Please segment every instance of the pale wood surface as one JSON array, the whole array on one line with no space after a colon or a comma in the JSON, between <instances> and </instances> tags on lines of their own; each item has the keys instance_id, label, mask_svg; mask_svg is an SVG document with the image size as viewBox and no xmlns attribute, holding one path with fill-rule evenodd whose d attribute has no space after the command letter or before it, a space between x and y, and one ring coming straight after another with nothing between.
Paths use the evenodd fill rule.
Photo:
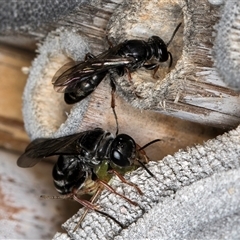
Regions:
<instances>
[{"instance_id":1,"label":"pale wood surface","mask_svg":"<svg viewBox=\"0 0 240 240\"><path fill-rule=\"evenodd\" d=\"M6 148L14 150L23 151L26 146L29 142L29 139L24 129L22 114L22 95L25 84L26 83L27 75L22 72L22 67L29 68L34 55L32 52L25 51L20 49L1 44L0 47L0 73L1 71L0 80L1 85L0 92L1 97L0 100L0 146L4 146Z\"/></svg>"},{"instance_id":2,"label":"pale wood surface","mask_svg":"<svg viewBox=\"0 0 240 240\"><path fill-rule=\"evenodd\" d=\"M51 174L52 168L52 164L44 163L39 164L32 169L22 169L16 166L16 160L19 154L14 154L6 151L0 150L0 213L0 239L51 239L56 231L63 232L60 225L79 209L79 204L72 201L45 199L41 199L39 195L56 195L56 192L53 186Z\"/></svg>"},{"instance_id":3,"label":"pale wood surface","mask_svg":"<svg viewBox=\"0 0 240 240\"><path fill-rule=\"evenodd\" d=\"M170 47L174 61L172 71L168 74L160 68L160 78L153 80L151 74L141 71L133 75L133 84L129 85L126 78L118 78L119 90L126 100L136 107L144 109L152 110L180 118L208 125L229 129L237 126L240 121L239 112L239 94L228 88L222 81L213 63L213 58L211 50L214 42L214 27L218 20L221 14L220 7L209 4L208 0L203 0L201 5L195 0L188 2L184 0L174 0L170 1L162 0L157 3L153 1L138 1L134 0L125 2L123 5L119 6L123 1L112 1L103 0L88 4L84 4L77 8L72 12L55 22L44 25L36 31L29 30L28 35L42 40L47 33L57 27L74 28L81 34L85 36L89 43L93 54L97 54L108 47L105 40L107 35L115 38L117 42L130 38L142 38L146 40L150 35L158 35L166 42L167 42L177 24L182 21L182 28L176 36ZM141 98L137 99L133 92L135 89ZM204 20L201 16L205 16Z\"/></svg>"},{"instance_id":4,"label":"pale wood surface","mask_svg":"<svg viewBox=\"0 0 240 240\"><path fill-rule=\"evenodd\" d=\"M57 27L74 28L88 40L92 54L98 54L109 46L106 41L106 34L110 37L114 37L117 43L128 39L135 38L147 40L152 35L158 35L167 43L173 31L179 22L182 22L182 26L171 44L169 48L173 56L173 66L170 72L166 68L166 64L160 67L156 79L152 79L152 74L147 71L138 71L132 75L133 80L131 85L125 75L123 78L117 78L118 85L120 86L119 91L126 101L138 108L157 111L163 114L225 129L230 129L237 126L240 121L240 101L239 94L226 86L223 82L214 65L212 51L215 35L214 25L218 22L221 12L220 6L211 5L207 0L203 0L199 5L199 1L193 0L189 2L185 0L174 0L170 1L162 0L157 2L153 1L139 1L135 0L123 2L125 4L117 6L124 1L109 1L103 0L89 4L85 4L75 10L57 22L46 25L38 30L42 38L50 31ZM30 31L29 34L33 36L38 34ZM135 90L140 98L136 98Z\"/></svg>"},{"instance_id":5,"label":"pale wood surface","mask_svg":"<svg viewBox=\"0 0 240 240\"><path fill-rule=\"evenodd\" d=\"M174 91L169 94L165 100L165 109L160 109L160 105L151 105L152 109L163 113L163 115L154 112L138 110L129 105L127 98L132 99L132 87L136 88L142 84L140 76L148 76L147 80L152 81L151 74L140 71L140 74L133 74L134 84L141 84L129 86L126 80L119 79L116 81L127 83L127 88L119 89L116 101L116 109L119 119L120 131L130 134L141 145L155 138L161 138L163 141L148 149L147 152L151 159L158 160L167 155L175 152L180 148L184 148L188 146L203 142L218 135L221 131L217 129L167 116L169 115L190 120L194 116L194 121L212 125L220 121L217 126L221 127L221 120L224 120L223 128L233 128L239 121L238 111L232 112L230 106L237 106L239 99L237 94L225 86L220 86L217 75L215 82L208 83L201 80L210 73L207 68L204 76L193 74L189 79L181 78L181 87L179 97ZM21 113L22 103L22 94L27 76L22 73L21 68L25 66L29 67L34 54L0 45L0 69L1 73L0 80L1 85L0 92L1 96L0 105L0 145L6 148L15 150L22 151L30 140L24 130ZM34 198L40 196L39 186L43 186L45 194L55 194L51 181L51 172L52 166L39 164L40 170L35 169L24 170L15 168L15 161L17 156L12 157L8 154L1 158L5 162L11 161L11 167L3 166L2 171L6 172L6 179L1 183L10 188L5 188L1 198L4 215L2 229L16 227L26 214L31 214L30 220L34 217L34 207L38 207L39 202ZM96 54L106 49L105 38L108 21L118 5L112 1L100 1L95 5L86 5L78 9L66 18L61 20L53 26L46 26L45 30L42 30L42 40L48 32L56 27L62 26L79 28L79 33L83 33L89 41L93 53ZM115 123L110 106L110 90L107 80L102 83L91 97L89 107L79 128L81 131L98 126L115 132ZM41 228L45 228L45 224L52 226L47 237L56 232L56 226L63 222L57 210L53 214L48 211L53 208L52 203L41 214L37 215L36 226L40 224ZM199 62L203 65L212 66L212 60L206 59L206 48L199 52ZM35 199L27 206L19 202L9 203L6 199L11 198L23 200L31 192L30 200ZM189 25L184 25L185 29L181 30L176 40L181 43L181 38L188 30ZM172 83L175 75L171 73L163 83L168 85L168 79ZM30 233L21 225L20 229L29 234L37 228L30 226ZM120 92L130 92L129 96L123 100ZM46 221L45 214L51 219L57 220L58 223ZM70 208L64 204L55 208L64 209ZM16 216L10 211L15 211L19 214L15 220L11 218ZM26 175L23 181L18 179L22 176L22 170ZM16 196L11 193L12 189L21 195ZM213 15L213 22L209 25L213 26L217 19ZM36 230L39 237L44 237L41 232ZM185 65L193 73L195 69ZM174 23L169 29L171 34ZM207 92L208 87L214 94ZM178 65L177 71L184 65ZM12 168L16 170L12 179L13 173ZM181 56L177 55L177 59L181 60ZM219 10L215 8L214 15ZM20 235L11 235L12 238ZM22 187L16 189L16 185ZM149 93L145 94L150 97Z\"/></svg>"}]
</instances>

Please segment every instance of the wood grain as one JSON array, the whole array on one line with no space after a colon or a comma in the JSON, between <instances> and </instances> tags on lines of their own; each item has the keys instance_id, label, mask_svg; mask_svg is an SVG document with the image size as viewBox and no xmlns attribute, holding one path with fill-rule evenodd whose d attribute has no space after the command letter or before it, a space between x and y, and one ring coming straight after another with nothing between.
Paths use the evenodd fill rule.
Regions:
<instances>
[{"instance_id":1,"label":"wood grain","mask_svg":"<svg viewBox=\"0 0 240 240\"><path fill-rule=\"evenodd\" d=\"M51 174L52 168L52 164L44 163L39 164L32 169L22 169L16 166L16 159L18 155L0 149L0 202L1 208L0 213L0 235L1 239L51 239L53 235L56 231L62 231L61 224L79 209L80 205L72 201L66 201L47 199L41 199L40 195L44 194L49 195L56 195Z\"/></svg>"},{"instance_id":2,"label":"wood grain","mask_svg":"<svg viewBox=\"0 0 240 240\"><path fill-rule=\"evenodd\" d=\"M219 127L225 129L231 129L237 126L240 121L240 102L239 93L237 93L224 84L217 70L214 65L214 59L212 55L212 48L215 40L214 27L218 22L221 12L220 7L212 5L206 0L202 0L201 4L195 0L189 2L185 0L138 1L137 0L125 1L102 0L96 3L83 4L72 12L57 21L53 23L49 23L38 30L42 38L50 31L59 27L70 28L74 28L88 40L92 53L97 54L107 48L106 35L115 38L116 42L120 42L127 39L136 38L145 40L152 35L158 35L166 42L170 39L172 32L180 21L182 22L182 27L169 47L169 51L173 54L173 66L170 72L166 69L166 65L162 65L159 69L156 80L152 78L152 75L143 70L138 71L132 75L133 79L132 84L129 84L127 77L117 78L117 81L120 87L119 90L126 101L135 107L159 112L163 114L207 125ZM30 31L29 35L33 36L38 34ZM137 98L135 93L141 97Z\"/></svg>"},{"instance_id":3,"label":"wood grain","mask_svg":"<svg viewBox=\"0 0 240 240\"><path fill-rule=\"evenodd\" d=\"M111 18L109 26L109 36L121 41L125 39L137 38L146 39L146 36L159 35L166 43L171 37L171 35L179 22L183 23L169 47L169 51L172 53L174 61L171 69L166 71L166 65L161 64L157 74L158 76L154 79L149 71L144 70L140 70L132 74L132 82L127 81L127 75L116 79L121 89L121 94L134 106L138 108L156 111L168 115L183 119L226 129L230 129L237 126L240 122L240 98L238 93L231 89L223 82L219 73L214 64L214 58L212 54L212 48L215 40L214 33L214 26L218 22L220 14L220 8L212 5L206 0L199 1L193 0L189 2L181 0L166 1L164 0L156 2L146 0L142 1L132 0L131 4L125 3L115 11Z\"/></svg>"},{"instance_id":4,"label":"wood grain","mask_svg":"<svg viewBox=\"0 0 240 240\"><path fill-rule=\"evenodd\" d=\"M24 127L21 110L22 108L22 95L25 84L26 83L27 75L23 73L22 68L25 67L30 67L34 54L31 52L25 51L18 48L12 47L2 44L0 44L0 73L1 71L0 80L1 85L0 92L1 97L0 100L0 146L7 148L12 150L23 151L28 143L29 143L29 139L24 129Z\"/></svg>"},{"instance_id":5,"label":"wood grain","mask_svg":"<svg viewBox=\"0 0 240 240\"><path fill-rule=\"evenodd\" d=\"M136 107L146 109L145 116L141 115L136 118L138 123L140 119L147 119L146 116L151 116L148 110L160 112L164 115L169 115L177 118L172 118L175 126L179 118L228 129L232 128L238 124L239 118L237 109L239 98L238 94L224 86L220 86L218 81L208 83L206 80L207 69L204 75L196 75L193 66L188 65L185 58L185 63L181 65L182 58L187 56L185 53L182 57L182 48L191 56L190 61L196 57L194 64L211 67L213 63L211 59L206 54L207 50L201 46L198 50L194 36L200 36L204 32L195 33L195 35L190 35L191 26L189 22L183 22L183 26L172 43L171 50L174 55L174 60L173 67L169 74L167 69L162 68L158 71L159 79L153 79L151 73L143 71L139 71L132 74L133 79L132 83L123 78L116 78L118 85L118 93L125 98L126 103L123 100L117 107L130 103ZM193 17L197 22L199 14L195 11L190 11L198 3L192 0L191 5L184 5L184 1L172 1L168 3L165 1L159 1L158 8L168 13L169 17L174 19L174 21L168 21L163 19L165 15L153 14L149 12L155 5L147 1L138 2L132 1L119 7L119 4L123 1L107 1L103 0L94 5L85 4L75 10L67 16L54 23L49 24L39 29L39 35L29 32L29 36L39 38L40 34L43 38L50 31L60 26L78 28L79 34L83 34L88 40L91 47L91 51L95 54L100 53L104 48L105 37L107 32L119 41L131 36L132 33L124 34L129 26L131 30L131 22L138 24L135 29L141 29L146 30L147 26L151 26L150 30L153 35L157 26L160 30L160 24L153 24L154 21L165 24L160 34L163 39L169 39L178 20L183 18L184 11L184 21L186 21L186 16ZM32 56L25 52L17 57L12 57L13 52L4 50L5 58L1 64L1 70L6 72L10 70L11 77L7 73L1 76L1 80L5 85L1 89L5 94L0 103L1 109L8 109L0 115L2 142L1 144L8 148L17 149L23 149L28 140L23 129L21 113L21 97L26 78L26 76L21 72L20 68L25 65L29 66ZM105 121L105 117L101 118L93 114L98 108L93 107L86 114L87 125L85 125L85 119L82 123L82 126L94 126ZM211 11L212 15L209 25L212 27L218 18L218 8L212 7L205 1L204 5L200 7L201 12ZM176 74L184 69L187 69L188 73L178 78ZM212 46L213 37L211 35L206 42L208 48ZM183 36L191 36L188 40L189 45L184 46ZM143 37L138 30L132 37ZM137 8L138 16L132 14L132 9ZM127 9L124 13L124 17L120 20L117 18L123 14L123 9ZM11 58L14 60L11 67L7 62ZM6 76L13 79L11 83L5 80ZM103 85L104 91L109 91L108 85ZM124 113L119 110L119 116L124 119ZM17 143L9 143L9 139L15 139ZM15 126L13 131L8 129L9 126ZM120 127L124 130L127 128L122 127L127 124L120 124ZM109 118L114 123L110 110ZM168 137L173 134L168 132L164 138ZM121 25L121 30L117 28L116 24ZM197 55L192 51L196 47ZM136 98L136 93L142 97ZM16 108L16 112L13 114L12 110ZM18 144L18 138L23 145ZM206 24L206 20L199 23ZM183 139L192 139L187 136ZM150 89L146 87L147 85L151 85ZM21 63L16 63L18 58ZM129 21L131 17L135 21ZM161 19L156 20L159 15ZM128 112L133 112L138 110L132 110ZM159 118L154 116L151 119ZM145 31L144 38L147 35ZM169 122L167 119L163 122ZM211 132L210 129L205 132ZM192 71L193 75L188 72ZM212 134L210 138L216 134ZM85 129L80 126L80 129ZM133 123L137 122L132 120Z\"/></svg>"},{"instance_id":6,"label":"wood grain","mask_svg":"<svg viewBox=\"0 0 240 240\"><path fill-rule=\"evenodd\" d=\"M191 27L198 24L192 20L193 26L185 23L171 49L174 54L174 63L170 73L166 70L163 74L159 71L159 79L155 80L149 72L139 71L133 74L133 82L129 83L128 79L117 78L118 86L116 100L116 109L119 120L120 132L128 133L141 145L155 138L159 138L163 140L147 150L147 154L153 159L159 160L168 154L172 154L179 149L201 143L218 135L221 131L205 124L226 128L232 128L239 123L239 113L238 109L239 97L235 92L225 86L220 86L218 75L214 75L209 69L213 66L213 61L209 58L208 51L211 47L214 39L210 34L207 44L209 48L196 48L199 42L195 41L201 34L195 31L191 37ZM0 81L1 85L0 92L1 96L0 105L0 146L13 150L23 151L30 139L25 132L21 113L22 105L22 95L27 77L21 70L24 66L29 67L35 54L17 48L0 45ZM151 23L156 22L154 26L160 28L159 21L154 20L153 11L144 15L139 12L131 13L118 22L117 15L111 16L118 9L120 15L127 14L118 5L123 1L111 1L103 0L94 5L86 4L81 6L72 13L59 20L57 23L49 24L39 30L36 34L30 32L28 36L44 39L46 34L57 27L78 28L79 34L83 34L88 40L93 54L97 54L106 49L105 42L106 33L117 34L117 40L121 41L131 36L135 38L148 38L148 33L128 35L113 28L108 23L114 24L118 23L124 27L123 20L140 23L137 29L144 29L142 23L149 23L149 30L152 26ZM98 126L115 133L115 121L110 106L110 90L107 78L100 85L89 99L89 105L85 113L83 121L79 125L79 132ZM33 189L39 194L39 190L34 187L44 184L48 187L51 183L51 166L40 166L40 170L32 170L32 176L26 175L26 181L19 180L22 187L29 180L36 179L26 189L26 194ZM184 6L185 16L184 20L198 14L194 6L200 5L195 1L190 1L190 5ZM63 108L50 117L47 113L44 117L50 129L52 123L51 118L59 119L67 111ZM212 20L209 24L211 29L217 20L216 16L218 9L211 11L207 1L202 1L206 4L200 8L205 8L213 13ZM164 3L164 11L169 7L169 11L176 9L171 7L172 3L181 1L158 1L158 4ZM175 22L169 19L170 25L166 25L164 32L171 35ZM45 219L43 215L39 213L35 223L43 226ZM168 91L156 91L156 82L160 83L162 87L169 86ZM206 71L199 75L195 72L197 67L207 65ZM15 205L11 205L11 211L19 211L20 220L24 215ZM62 219L58 219L58 212L48 215L58 221L59 226ZM155 86L148 92L142 87L146 83ZM5 212L9 214L8 207L2 196L2 203ZM183 35L190 37L187 45L183 45ZM185 74L178 79L177 73L186 68ZM150 104L144 105L144 100L156 98ZM134 91L140 92L143 98L137 99ZM210 71L212 78L211 84L206 81ZM207 22L198 17L193 20L199 20L208 27ZM55 232L56 223L53 230L49 230L47 237ZM6 167L7 177L15 167L11 167L10 171ZM189 56L191 57L181 65L180 61ZM126 7L130 7L133 1L126 1ZM163 39L169 39L169 35L160 34ZM12 179L8 180L3 183L8 186ZM47 104L50 112L54 105ZM137 109L133 106L139 107L143 106L146 110ZM21 173L16 171L16 177L21 177ZM43 66L43 71L48 72L46 66ZM188 65L191 59L195 65ZM31 203L28 207L37 206L36 201L35 205ZM137 1L142 4L150 1ZM135 18L141 15L141 21ZM54 91L50 83L50 92ZM9 192L5 192L5 196L10 196ZM49 82L53 76L49 74ZM69 209L65 205L60 208ZM65 119L58 124L64 124ZM47 173L48 181L44 178ZM199 51L193 53L194 48ZM182 49L186 50L182 56ZM12 184L10 190L16 185ZM155 13L155 17L161 15ZM50 191L47 187L44 191ZM153 28L151 33L155 34ZM159 100L162 96L166 98ZM7 156L6 161L11 157ZM179 10L174 13L179 14ZM175 51L178 47L180 51ZM49 95L43 97L50 98ZM48 168L48 172L43 171ZM25 197L21 195L21 200ZM43 237L40 232L39 237ZM35 196L31 194L31 198ZM36 216L32 213L32 217Z\"/></svg>"}]
</instances>

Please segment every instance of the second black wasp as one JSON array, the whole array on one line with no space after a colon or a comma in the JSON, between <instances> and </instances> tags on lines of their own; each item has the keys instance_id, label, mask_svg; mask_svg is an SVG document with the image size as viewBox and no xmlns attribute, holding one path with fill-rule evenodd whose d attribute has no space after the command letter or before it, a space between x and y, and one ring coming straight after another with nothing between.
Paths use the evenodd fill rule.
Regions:
<instances>
[{"instance_id":1,"label":"second black wasp","mask_svg":"<svg viewBox=\"0 0 240 240\"><path fill-rule=\"evenodd\" d=\"M143 149L153 143L160 140L155 140L141 147L136 144L132 137L126 134L120 134L115 136L111 133L100 128L95 129L58 138L44 138L36 139L30 143L23 154L18 158L17 165L24 168L28 167L32 167L42 159L54 155L60 156L53 168L52 174L55 187L58 192L62 195L64 199L72 199L78 202L88 210L91 209L109 217L117 223L122 226L120 222L106 213L99 210L94 204L100 193L105 188L123 198L133 205L139 205L127 197L116 192L108 183L114 174L119 177L121 181L135 188L140 195L142 193L138 186L125 180L122 174L135 169L139 166L143 166L152 177L154 175L143 165L149 160ZM82 199L82 195L87 195L93 196L90 201ZM55 198L62 198L60 197L52 197Z\"/></svg>"},{"instance_id":2,"label":"second black wasp","mask_svg":"<svg viewBox=\"0 0 240 240\"><path fill-rule=\"evenodd\" d=\"M156 72L161 62L166 62L170 58L169 66L172 66L172 55L167 49L181 25L181 22L174 31L171 38L167 44L158 36L152 36L147 41L135 39L125 41L96 56L87 53L85 61L68 63L58 70L52 80L54 88L57 92L63 92L65 101L68 104L72 104L80 101L93 92L100 82L105 78L107 74L110 74L110 79L113 92L115 91L115 82L113 77L111 77L111 72L115 72L120 76L127 72L130 78L132 72L139 68L143 67L149 70L153 70Z\"/></svg>"}]
</instances>

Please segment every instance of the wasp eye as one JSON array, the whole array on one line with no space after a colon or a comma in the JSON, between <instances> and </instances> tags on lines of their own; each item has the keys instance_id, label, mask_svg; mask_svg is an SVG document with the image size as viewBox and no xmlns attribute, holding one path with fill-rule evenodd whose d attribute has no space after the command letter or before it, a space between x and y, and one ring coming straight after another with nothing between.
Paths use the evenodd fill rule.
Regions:
<instances>
[{"instance_id":1,"label":"wasp eye","mask_svg":"<svg viewBox=\"0 0 240 240\"><path fill-rule=\"evenodd\" d=\"M133 139L129 136L125 134L121 134L117 136L112 143L111 147L110 158L113 163L118 166L123 167L130 166L132 163L132 161L135 157L136 145Z\"/></svg>"},{"instance_id":2,"label":"wasp eye","mask_svg":"<svg viewBox=\"0 0 240 240\"><path fill-rule=\"evenodd\" d=\"M116 150L117 151L113 151L112 154L111 159L114 164L121 167L125 167L130 165L130 161L118 151Z\"/></svg>"},{"instance_id":3,"label":"wasp eye","mask_svg":"<svg viewBox=\"0 0 240 240\"><path fill-rule=\"evenodd\" d=\"M115 161L120 161L121 157L121 154L117 151L113 151L112 158L113 156L113 159L117 160Z\"/></svg>"}]
</instances>

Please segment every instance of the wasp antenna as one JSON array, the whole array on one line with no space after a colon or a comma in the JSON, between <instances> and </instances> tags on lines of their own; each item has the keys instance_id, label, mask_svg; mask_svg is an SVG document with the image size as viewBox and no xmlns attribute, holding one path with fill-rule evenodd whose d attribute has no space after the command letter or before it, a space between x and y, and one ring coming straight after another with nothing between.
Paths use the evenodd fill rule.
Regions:
<instances>
[{"instance_id":1,"label":"wasp antenna","mask_svg":"<svg viewBox=\"0 0 240 240\"><path fill-rule=\"evenodd\" d=\"M115 119L116 123L116 137L118 134L119 128L117 116L115 109L116 108L112 108Z\"/></svg>"},{"instance_id":2,"label":"wasp antenna","mask_svg":"<svg viewBox=\"0 0 240 240\"><path fill-rule=\"evenodd\" d=\"M150 145L151 145L157 142L162 141L161 139L156 139L146 144L142 147L138 149L140 151L149 146Z\"/></svg>"},{"instance_id":3,"label":"wasp antenna","mask_svg":"<svg viewBox=\"0 0 240 240\"><path fill-rule=\"evenodd\" d=\"M109 35L106 35L106 39L108 43L109 47L109 48L113 48L115 44L116 45L117 45L114 39L112 37L111 39L107 36Z\"/></svg>"},{"instance_id":4,"label":"wasp antenna","mask_svg":"<svg viewBox=\"0 0 240 240\"><path fill-rule=\"evenodd\" d=\"M169 51L168 54L170 57L169 68L171 68L173 59L172 56L172 55Z\"/></svg>"},{"instance_id":5,"label":"wasp antenna","mask_svg":"<svg viewBox=\"0 0 240 240\"><path fill-rule=\"evenodd\" d=\"M111 107L115 118L116 124L116 136L118 135L119 127L117 115L115 109L115 96L116 86L114 82L114 76L113 78L111 71L110 73L110 82L112 90L111 93Z\"/></svg>"},{"instance_id":6,"label":"wasp antenna","mask_svg":"<svg viewBox=\"0 0 240 240\"><path fill-rule=\"evenodd\" d=\"M138 158L137 160L142 167L148 172L150 176L156 178L154 174L145 166L143 162L141 162ZM152 144L157 143L155 142L163 141L160 139L156 139L146 144L142 147L138 149L140 151ZM148 159L145 153L144 154L146 158L147 159Z\"/></svg>"},{"instance_id":7,"label":"wasp antenna","mask_svg":"<svg viewBox=\"0 0 240 240\"><path fill-rule=\"evenodd\" d=\"M143 164L145 163L143 163L139 160L137 158L137 160L142 167L147 171L150 176L156 178L154 174Z\"/></svg>"},{"instance_id":8,"label":"wasp antenna","mask_svg":"<svg viewBox=\"0 0 240 240\"><path fill-rule=\"evenodd\" d=\"M169 41L166 45L168 48L169 45L172 41L175 35L180 27L182 23L179 23L173 33L172 36Z\"/></svg>"},{"instance_id":9,"label":"wasp antenna","mask_svg":"<svg viewBox=\"0 0 240 240\"><path fill-rule=\"evenodd\" d=\"M41 195L40 198L47 199L67 199L72 198L73 194L68 194L64 195L60 195L62 196L54 195L53 196L47 195Z\"/></svg>"}]
</instances>

